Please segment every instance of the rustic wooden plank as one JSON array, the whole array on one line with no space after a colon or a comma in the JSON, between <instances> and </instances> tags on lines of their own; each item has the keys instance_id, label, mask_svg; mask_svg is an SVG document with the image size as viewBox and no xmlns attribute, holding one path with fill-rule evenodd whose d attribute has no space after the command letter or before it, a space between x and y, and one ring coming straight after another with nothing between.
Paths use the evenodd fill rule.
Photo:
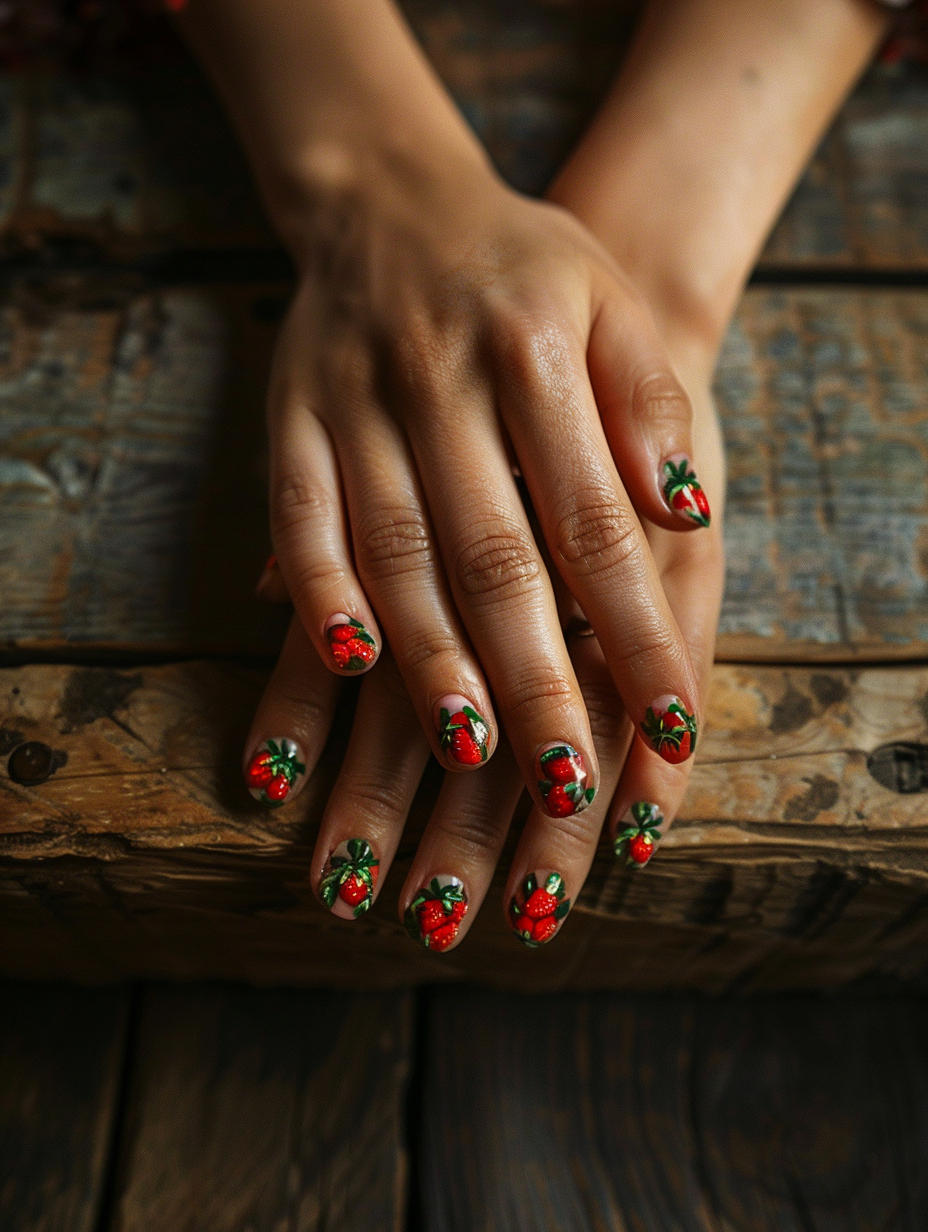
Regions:
<instances>
[{"instance_id":1,"label":"rustic wooden plank","mask_svg":"<svg viewBox=\"0 0 928 1232\"><path fill-rule=\"evenodd\" d=\"M153 990L145 996L120 1165L121 1179L111 1226L112 1232L170 1228L179 1232L298 1229L302 1232L356 1232L359 1227L398 1232L403 1225L406 1167L403 1140L403 1095L410 1062L411 1020L408 994L264 991L225 987Z\"/></svg>"},{"instance_id":2,"label":"rustic wooden plank","mask_svg":"<svg viewBox=\"0 0 928 1232\"><path fill-rule=\"evenodd\" d=\"M146 288L134 279L14 282L0 303L5 342L0 355L0 587L0 643L21 650L118 648L136 653L275 653L285 617L255 599L253 586L269 550L263 396L281 288ZM928 653L928 423L923 394L928 378L928 291L755 289L747 294L726 346L717 387L731 465L727 527L728 583L717 655L732 660L924 658Z\"/></svg>"},{"instance_id":3,"label":"rustic wooden plank","mask_svg":"<svg viewBox=\"0 0 928 1232\"><path fill-rule=\"evenodd\" d=\"M584 1231L599 1227L631 1232L727 1232L764 1227L793 1232L922 1227L928 1217L925 1163L928 1146L928 1060L925 1005L915 1001L787 998L705 1002L676 998L626 998L612 994L531 998L467 990L442 990L433 994L421 1116L422 1203L428 1232ZM448 1024L466 1022L468 1030L448 1031Z\"/></svg>"},{"instance_id":4,"label":"rustic wooden plank","mask_svg":"<svg viewBox=\"0 0 928 1232\"><path fill-rule=\"evenodd\" d=\"M178 47L175 57L129 71L119 61L93 74L50 73L47 69L0 76L0 247L15 252L68 241L126 260L179 248L275 248L276 241L259 204L240 148L211 89ZM540 194L594 114L629 42L639 4L634 0L605 4L571 0L555 5L537 0L406 0L405 12L432 62L504 177L520 190ZM875 66L842 110L788 206L761 259L763 267L849 267L890 270L928 267L928 180L923 156L928 125L928 76L921 65Z\"/></svg>"},{"instance_id":5,"label":"rustic wooden plank","mask_svg":"<svg viewBox=\"0 0 928 1232\"><path fill-rule=\"evenodd\" d=\"M90 990L54 985L8 984L0 984L0 1225L7 1232L96 1232L109 1156L126 1038L128 994L125 990Z\"/></svg>"},{"instance_id":6,"label":"rustic wooden plank","mask_svg":"<svg viewBox=\"0 0 928 1232\"><path fill-rule=\"evenodd\" d=\"M328 753L302 797L270 815L250 800L240 783L239 751L262 680L261 674L215 662L132 670L30 666L0 673L0 731L6 761L24 740L41 741L56 755L48 781L27 788L0 773L0 894L6 926L0 973L99 980L145 976L388 988L432 980L488 982L515 988L723 989L838 988L863 981L928 988L928 669L921 667L860 670L719 665L714 679L706 731L683 812L645 874L619 867L604 843L562 938L528 958L507 932L500 899L511 843L488 899L464 945L438 958L410 944L396 916L396 897L428 813L434 780L421 793L380 899L365 920L346 925L317 906L305 886L316 826L337 767L348 714L342 715Z\"/></svg>"}]
</instances>

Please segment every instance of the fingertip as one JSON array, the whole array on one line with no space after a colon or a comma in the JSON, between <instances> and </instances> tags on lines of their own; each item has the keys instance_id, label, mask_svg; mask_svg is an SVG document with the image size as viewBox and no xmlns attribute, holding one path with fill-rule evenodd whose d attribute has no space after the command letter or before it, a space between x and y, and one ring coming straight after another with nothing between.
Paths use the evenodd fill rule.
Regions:
<instances>
[{"instance_id":1,"label":"fingertip","mask_svg":"<svg viewBox=\"0 0 928 1232\"><path fill-rule=\"evenodd\" d=\"M687 454L677 453L665 458L660 469L661 495L669 513L675 518L676 528L707 528L711 522L711 512L708 499L698 479Z\"/></svg>"},{"instance_id":2,"label":"fingertip","mask_svg":"<svg viewBox=\"0 0 928 1232\"><path fill-rule=\"evenodd\" d=\"M476 708L470 699L461 694L448 694L439 699L434 708L434 721L441 751L449 768L454 771L464 771L480 767L488 761L493 751L493 729L491 724Z\"/></svg>"},{"instance_id":3,"label":"fingertip","mask_svg":"<svg viewBox=\"0 0 928 1232\"><path fill-rule=\"evenodd\" d=\"M344 612L333 613L326 621L323 630L327 652L326 663L337 674L358 675L367 671L376 663L380 650L380 643L363 622Z\"/></svg>"},{"instance_id":4,"label":"fingertip","mask_svg":"<svg viewBox=\"0 0 928 1232\"><path fill-rule=\"evenodd\" d=\"M292 800L305 786L307 763L304 751L296 740L285 736L264 738L254 748L246 760L244 771L245 783L253 799L270 808L277 808Z\"/></svg>"}]
</instances>

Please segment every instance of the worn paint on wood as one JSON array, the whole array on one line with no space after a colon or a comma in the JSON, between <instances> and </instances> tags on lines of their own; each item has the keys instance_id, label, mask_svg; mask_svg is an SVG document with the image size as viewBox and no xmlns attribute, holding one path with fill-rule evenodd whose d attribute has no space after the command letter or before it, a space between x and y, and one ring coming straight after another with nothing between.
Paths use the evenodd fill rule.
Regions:
<instances>
[{"instance_id":1,"label":"worn paint on wood","mask_svg":"<svg viewBox=\"0 0 928 1232\"><path fill-rule=\"evenodd\" d=\"M396 915L396 899L438 782L421 793L378 902L364 921L344 924L316 905L305 884L315 831L336 769L347 714L303 797L270 815L252 803L240 781L239 753L262 677L232 666L196 663L131 671L37 666L5 670L0 688L5 756L24 740L43 741L58 754L59 768L42 784L27 788L0 776L0 895L7 927L0 967L5 974L57 974L92 979L147 975L395 987L427 980L474 980L518 987L703 988L839 987L866 977L928 986L928 669L717 667L701 753L681 815L645 874L618 867L604 844L562 937L528 961L503 922L501 891L512 848L511 840L486 903L464 945L439 959L410 944ZM900 761L898 777L868 770L869 755L899 743L920 750L921 762ZM912 766L924 762L924 777L912 780Z\"/></svg>"},{"instance_id":2,"label":"worn paint on wood","mask_svg":"<svg viewBox=\"0 0 928 1232\"><path fill-rule=\"evenodd\" d=\"M746 1232L750 1229L831 1230L918 1228L928 1222L928 1186L923 1163L928 1132L928 1013L922 1003L898 1000L773 998L739 1002L605 996L522 997L461 990L440 990L430 1005L421 1134L423 1197L430 1232L587 1232L591 1228L639 1232ZM448 1023L467 1023L467 1030L447 1031Z\"/></svg>"},{"instance_id":3,"label":"worn paint on wood","mask_svg":"<svg viewBox=\"0 0 928 1232\"><path fill-rule=\"evenodd\" d=\"M156 1227L181 1232L298 1229L302 1232L401 1232L404 1217L406 1170L402 1098L410 1064L411 1018L408 994L267 991L206 986L193 989L152 989L144 997L130 1091L125 1133L120 1150L120 1182L109 1232L145 1232Z\"/></svg>"},{"instance_id":4,"label":"worn paint on wood","mask_svg":"<svg viewBox=\"0 0 928 1232\"><path fill-rule=\"evenodd\" d=\"M115 1124L127 1028L128 994L124 991L92 991L56 985L43 986L8 984L0 985L0 1226L7 1232L97 1232L110 1156L111 1137Z\"/></svg>"}]
</instances>

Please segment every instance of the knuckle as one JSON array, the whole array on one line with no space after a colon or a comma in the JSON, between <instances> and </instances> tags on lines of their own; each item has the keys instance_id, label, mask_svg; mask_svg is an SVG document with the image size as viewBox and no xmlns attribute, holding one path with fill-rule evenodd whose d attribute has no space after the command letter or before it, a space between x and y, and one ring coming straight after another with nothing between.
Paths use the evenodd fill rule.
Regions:
<instances>
[{"instance_id":1,"label":"knuckle","mask_svg":"<svg viewBox=\"0 0 928 1232\"><path fill-rule=\"evenodd\" d=\"M588 849L591 843L597 840L603 821L596 813L594 807L568 817L549 819L549 823L553 825L557 832L562 858L570 859L581 857Z\"/></svg>"},{"instance_id":2,"label":"knuckle","mask_svg":"<svg viewBox=\"0 0 928 1232\"><path fill-rule=\"evenodd\" d=\"M467 847L469 855L479 861L488 856L495 856L500 842L500 819L498 811L494 811L492 816L478 806L470 808L460 804L453 817L448 819L443 827L443 832L457 843Z\"/></svg>"},{"instance_id":3,"label":"knuckle","mask_svg":"<svg viewBox=\"0 0 928 1232\"><path fill-rule=\"evenodd\" d=\"M353 771L349 779L343 783L338 802L338 815L351 815L368 819L372 818L379 822L386 822L405 817L409 802L406 784L396 779L379 778L371 774L363 774Z\"/></svg>"},{"instance_id":4,"label":"knuckle","mask_svg":"<svg viewBox=\"0 0 928 1232\"><path fill-rule=\"evenodd\" d=\"M457 322L442 324L422 312L410 312L405 315L392 343L392 368L399 385L414 397L417 402L430 404L446 396L449 390L457 388L472 366L472 341L467 332Z\"/></svg>"},{"instance_id":5,"label":"knuckle","mask_svg":"<svg viewBox=\"0 0 928 1232\"><path fill-rule=\"evenodd\" d=\"M273 533L283 535L307 525L318 525L335 516L335 510L330 496L324 487L313 483L299 475L286 475L275 485L271 500L271 520Z\"/></svg>"},{"instance_id":6,"label":"knuckle","mask_svg":"<svg viewBox=\"0 0 928 1232\"><path fill-rule=\"evenodd\" d=\"M608 492L593 489L574 493L557 520L554 533L554 547L561 559L576 573L590 576L619 568L631 558L639 547L635 524L630 511L626 511Z\"/></svg>"},{"instance_id":7,"label":"knuckle","mask_svg":"<svg viewBox=\"0 0 928 1232\"><path fill-rule=\"evenodd\" d=\"M460 667L461 644L451 633L438 630L416 628L400 646L399 651L407 669L416 670L426 663L431 672L440 678L443 674L454 675Z\"/></svg>"},{"instance_id":8,"label":"knuckle","mask_svg":"<svg viewBox=\"0 0 928 1232\"><path fill-rule=\"evenodd\" d=\"M497 345L497 355L501 368L510 384L522 387L526 392L539 394L552 388L560 388L563 382L563 374L569 367L571 350L569 341L553 323L534 315L515 313L504 320Z\"/></svg>"},{"instance_id":9,"label":"knuckle","mask_svg":"<svg viewBox=\"0 0 928 1232\"><path fill-rule=\"evenodd\" d=\"M575 704L576 698L572 681L555 669L546 671L524 671L510 687L506 699L507 708L512 716L517 718L526 709L530 714L542 703L553 708L566 708Z\"/></svg>"},{"instance_id":10,"label":"knuckle","mask_svg":"<svg viewBox=\"0 0 928 1232\"><path fill-rule=\"evenodd\" d=\"M374 508L361 518L355 529L356 549L361 570L374 578L395 577L428 569L434 563L434 552L430 529L421 511L413 507L395 507L386 506Z\"/></svg>"},{"instance_id":11,"label":"knuckle","mask_svg":"<svg viewBox=\"0 0 928 1232\"><path fill-rule=\"evenodd\" d=\"M585 684L582 688L582 694L594 740L605 745L613 744L620 733L625 712L619 696L611 682L592 684Z\"/></svg>"},{"instance_id":12,"label":"knuckle","mask_svg":"<svg viewBox=\"0 0 928 1232\"><path fill-rule=\"evenodd\" d=\"M678 427L689 426L692 416L691 404L688 396L675 376L666 370L638 379L632 393L632 409L637 417L657 426Z\"/></svg>"},{"instance_id":13,"label":"knuckle","mask_svg":"<svg viewBox=\"0 0 928 1232\"><path fill-rule=\"evenodd\" d=\"M498 527L474 538L459 551L455 563L455 577L461 589L470 597L493 599L502 603L519 598L534 586L539 576L540 566L534 542L521 529L514 527Z\"/></svg>"}]
</instances>

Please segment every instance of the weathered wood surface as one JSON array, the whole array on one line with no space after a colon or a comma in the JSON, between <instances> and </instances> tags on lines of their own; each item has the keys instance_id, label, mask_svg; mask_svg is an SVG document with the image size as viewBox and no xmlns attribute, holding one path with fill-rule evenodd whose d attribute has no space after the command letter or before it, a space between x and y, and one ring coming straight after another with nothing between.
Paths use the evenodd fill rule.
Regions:
<instances>
[{"instance_id":1,"label":"weathered wood surface","mask_svg":"<svg viewBox=\"0 0 928 1232\"><path fill-rule=\"evenodd\" d=\"M9 984L0 986L0 1227L9 1232L96 1232L105 1187L126 1037L128 994L120 990L89 990L70 987Z\"/></svg>"},{"instance_id":2,"label":"weathered wood surface","mask_svg":"<svg viewBox=\"0 0 928 1232\"><path fill-rule=\"evenodd\" d=\"M132 670L35 666L5 670L0 677L0 722L7 773L0 777L0 894L6 926L0 964L2 973L95 980L147 976L386 988L433 980L468 980L515 988L723 989L834 988L869 981L928 988L928 671L924 667L851 670L733 666L717 667L701 754L681 816L646 874L619 869L604 844L562 939L528 956L512 939L501 914L501 891L508 855L467 941L451 954L435 957L410 944L396 916L396 896L428 812L428 790L421 796L374 911L356 924L336 920L315 903L305 885L316 825L332 781L345 721L302 798L270 815L251 802L240 782L239 750L262 679L259 673L214 662ZM47 743L58 767L41 785L23 786L9 779L9 760L22 741Z\"/></svg>"},{"instance_id":3,"label":"weathered wood surface","mask_svg":"<svg viewBox=\"0 0 928 1232\"><path fill-rule=\"evenodd\" d=\"M398 1232L403 1226L407 1174L403 1130L403 1095L410 1065L411 1017L408 994L266 991L203 986L192 989L151 989L145 994L130 1086L125 1130L119 1152L119 1183L107 1232L147 1232L154 1228L183 1232L274 1232L284 1228L302 1232Z\"/></svg>"},{"instance_id":4,"label":"weathered wood surface","mask_svg":"<svg viewBox=\"0 0 928 1232\"><path fill-rule=\"evenodd\" d=\"M587 1232L590 1228L630 1232L857 1232L880 1228L911 1232L928 1224L928 1012L922 1002L892 1000L759 999L742 1003L594 996L529 997L441 989L430 1006L421 1131L424 1225L431 1232Z\"/></svg>"},{"instance_id":5,"label":"weathered wood surface","mask_svg":"<svg viewBox=\"0 0 928 1232\"><path fill-rule=\"evenodd\" d=\"M64 244L122 259L148 257L176 249L273 249L277 243L259 205L243 156L217 101L195 67L178 56L177 63L150 65L140 71L91 75L22 73L0 77L0 250L15 253ZM427 53L503 175L519 189L541 193L593 115L620 61L633 25L637 3L545 3L540 0L408 0L406 11ZM876 66L841 112L780 221L760 261L763 267L831 267L903 270L928 268L928 73L922 65Z\"/></svg>"},{"instance_id":6,"label":"weathered wood surface","mask_svg":"<svg viewBox=\"0 0 928 1232\"><path fill-rule=\"evenodd\" d=\"M135 279L14 281L0 303L0 450L0 645L21 651L117 648L141 654L274 653L285 618L256 600L253 587L269 549L263 397L276 317L285 301L278 287L146 288ZM733 660L923 658L928 645L928 291L754 289L747 294L727 343L717 386L731 466L727 528L728 579L718 655Z\"/></svg>"}]
</instances>

